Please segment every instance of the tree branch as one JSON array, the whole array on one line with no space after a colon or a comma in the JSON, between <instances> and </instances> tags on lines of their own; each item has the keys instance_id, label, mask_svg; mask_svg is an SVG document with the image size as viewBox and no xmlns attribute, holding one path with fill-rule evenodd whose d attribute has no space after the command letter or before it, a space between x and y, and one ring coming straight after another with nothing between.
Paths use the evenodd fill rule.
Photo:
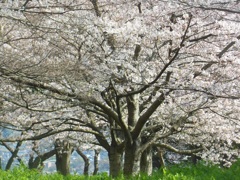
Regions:
<instances>
[{"instance_id":1,"label":"tree branch","mask_svg":"<svg viewBox=\"0 0 240 180\"><path fill-rule=\"evenodd\" d=\"M208 38L212 36L216 36L217 35L209 34L207 35L193 39L190 39L189 42L194 42L207 39Z\"/></svg>"},{"instance_id":2,"label":"tree branch","mask_svg":"<svg viewBox=\"0 0 240 180\"><path fill-rule=\"evenodd\" d=\"M156 110L164 101L165 100L165 96L169 94L171 91L172 90L168 91L164 96L163 92L152 104L143 115L139 118L137 123L133 131L132 130L132 134L134 138L138 137L142 129L145 124L149 119L150 117Z\"/></svg>"},{"instance_id":3,"label":"tree branch","mask_svg":"<svg viewBox=\"0 0 240 180\"><path fill-rule=\"evenodd\" d=\"M93 5L95 12L97 16L97 17L101 17L101 13L98 6L98 0L90 0L90 1Z\"/></svg>"},{"instance_id":4,"label":"tree branch","mask_svg":"<svg viewBox=\"0 0 240 180\"><path fill-rule=\"evenodd\" d=\"M162 143L155 143L154 145L158 147L165 148L173 152L180 154L191 155L195 153L197 153L203 150L204 148L201 147L196 149L188 150L182 150L175 148L172 146L168 144Z\"/></svg>"},{"instance_id":5,"label":"tree branch","mask_svg":"<svg viewBox=\"0 0 240 180\"><path fill-rule=\"evenodd\" d=\"M182 46L183 48L184 44L184 41L185 43L187 33L189 29L192 18L192 15L190 14L189 13L190 17L188 21L187 26L187 27L185 31L183 37L182 35L182 40L179 45L179 48L177 48L174 54L170 59L168 63L166 63L162 70L159 73L155 78L155 79L138 90L132 91L125 94L121 94L117 96L120 97L120 98L130 96L136 94L141 93L150 87L158 81L166 70L173 62L177 57Z\"/></svg>"},{"instance_id":6,"label":"tree branch","mask_svg":"<svg viewBox=\"0 0 240 180\"><path fill-rule=\"evenodd\" d=\"M237 42L234 41L230 42L218 55L217 53L217 57L221 58L223 55L224 54ZM236 38L239 39L240 39L240 35Z\"/></svg>"}]
</instances>

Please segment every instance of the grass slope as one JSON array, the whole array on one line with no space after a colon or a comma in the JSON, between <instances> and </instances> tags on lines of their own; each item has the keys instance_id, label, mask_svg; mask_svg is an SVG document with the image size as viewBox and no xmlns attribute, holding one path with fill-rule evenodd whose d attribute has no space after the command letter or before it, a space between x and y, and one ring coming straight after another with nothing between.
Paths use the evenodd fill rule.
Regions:
<instances>
[{"instance_id":1,"label":"grass slope","mask_svg":"<svg viewBox=\"0 0 240 180\"><path fill-rule=\"evenodd\" d=\"M195 166L188 164L183 164L171 166L167 168L162 169L158 171L154 172L152 176L148 176L143 174L133 177L128 177L127 180L240 180L240 160L235 163L228 169L224 168L220 168L215 165L210 165L206 166L202 162ZM95 176L71 175L65 177L57 173L51 174L42 174L37 171L33 170L29 170L28 168L23 165L20 166L13 169L14 170L6 171L0 170L0 180L111 180L111 178L105 173L100 174ZM122 180L127 179L122 176L115 179L118 180Z\"/></svg>"}]
</instances>

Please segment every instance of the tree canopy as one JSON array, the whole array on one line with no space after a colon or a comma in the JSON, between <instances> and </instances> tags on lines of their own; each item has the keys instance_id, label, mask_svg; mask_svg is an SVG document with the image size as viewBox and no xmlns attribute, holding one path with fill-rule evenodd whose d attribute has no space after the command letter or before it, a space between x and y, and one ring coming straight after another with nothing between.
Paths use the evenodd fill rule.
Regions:
<instances>
[{"instance_id":1,"label":"tree canopy","mask_svg":"<svg viewBox=\"0 0 240 180\"><path fill-rule=\"evenodd\" d=\"M137 173L141 170L151 174L151 165L141 165L150 153L153 146L185 154L199 153L202 157L217 162L229 163L234 158L239 157L239 129L240 84L239 77L240 72L239 47L239 22L240 18L239 1L220 2L212 1L182 1L178 0L168 1L151 0L145 1L80 0L68 1L60 0L34 1L2 1L0 7L0 36L1 126L25 132L20 138L15 136L4 140L7 141L38 140L55 134L66 135L77 140L85 137L84 143L90 142L103 147L109 152L110 174L116 176L122 168L122 156L125 158L123 167L125 175ZM184 148L175 147L171 142L185 144Z\"/></svg>"}]
</instances>

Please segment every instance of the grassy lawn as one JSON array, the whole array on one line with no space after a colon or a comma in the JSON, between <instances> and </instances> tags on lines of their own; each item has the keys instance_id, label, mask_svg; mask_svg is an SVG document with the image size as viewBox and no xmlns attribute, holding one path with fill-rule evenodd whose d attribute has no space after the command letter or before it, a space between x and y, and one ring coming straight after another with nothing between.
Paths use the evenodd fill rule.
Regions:
<instances>
[{"instance_id":1,"label":"grassy lawn","mask_svg":"<svg viewBox=\"0 0 240 180\"><path fill-rule=\"evenodd\" d=\"M154 172L152 176L148 176L143 174L133 177L128 177L127 180L186 180L240 180L240 160L235 163L229 168L220 168L214 165L208 165L208 166L201 164L201 163L195 166L186 164L175 165L167 168L162 169L158 171ZM24 166L19 166L10 171L6 171L0 170L0 180L106 180L104 179L111 180L106 173L104 173L94 176L70 175L65 177L61 175L56 173L50 174L42 174L34 170L30 170ZM115 180L121 180L125 179L122 175Z\"/></svg>"}]
</instances>

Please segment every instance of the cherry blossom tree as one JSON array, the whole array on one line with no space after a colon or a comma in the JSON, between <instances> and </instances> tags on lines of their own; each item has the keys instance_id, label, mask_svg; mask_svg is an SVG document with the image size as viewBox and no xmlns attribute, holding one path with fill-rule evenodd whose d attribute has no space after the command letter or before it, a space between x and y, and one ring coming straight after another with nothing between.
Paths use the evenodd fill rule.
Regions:
<instances>
[{"instance_id":1,"label":"cherry blossom tree","mask_svg":"<svg viewBox=\"0 0 240 180\"><path fill-rule=\"evenodd\" d=\"M7 108L14 109L14 113L9 113L6 109L2 123L17 127L29 133L22 135L22 140L35 140L66 131L86 133L96 138L98 144L108 151L110 166L110 175L117 176L122 168L125 175L136 174L142 171L151 173L151 159L151 147L155 146L184 154L200 153L201 156L215 162L222 161L230 162L231 157L239 157L239 150L232 148L234 144L239 144L239 107L240 101L239 82L239 22L238 1L230 1L226 4L201 1L161 1L157 0L139 1L113 1L109 0L69 1L59 1L49 0L44 2L40 1L16 1L1 4L1 43L0 47L1 57L0 63L1 97L3 104L3 109ZM169 144L167 140L175 140L196 147L195 149L179 149ZM229 158L219 157L221 153ZM233 5L236 10L230 9Z\"/></svg>"}]
</instances>

